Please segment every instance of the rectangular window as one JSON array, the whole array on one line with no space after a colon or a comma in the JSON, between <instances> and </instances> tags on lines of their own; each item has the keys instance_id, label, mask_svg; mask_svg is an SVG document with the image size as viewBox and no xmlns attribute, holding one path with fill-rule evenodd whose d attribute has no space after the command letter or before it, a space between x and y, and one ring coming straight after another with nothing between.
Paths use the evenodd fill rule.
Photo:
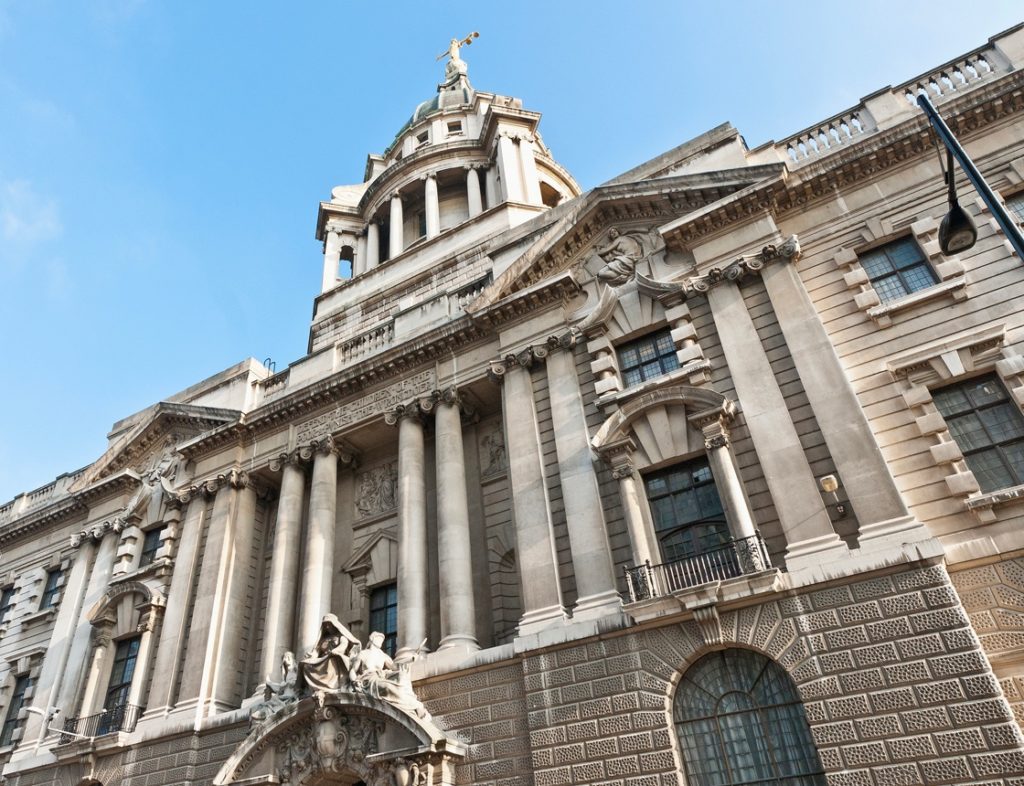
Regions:
<instances>
[{"instance_id":1,"label":"rectangular window","mask_svg":"<svg viewBox=\"0 0 1024 786\"><path fill-rule=\"evenodd\" d=\"M1002 384L995 375L987 375L933 391L933 400L961 451L969 468L973 473L982 491L988 492L1024 483L1024 417L1016 403L1011 400Z\"/></svg>"},{"instance_id":2,"label":"rectangular window","mask_svg":"<svg viewBox=\"0 0 1024 786\"><path fill-rule=\"evenodd\" d=\"M708 461L703 457L645 475L644 481L663 558L667 562L681 560L717 549L729 542L730 536L722 506Z\"/></svg>"},{"instance_id":3,"label":"rectangular window","mask_svg":"<svg viewBox=\"0 0 1024 786\"><path fill-rule=\"evenodd\" d=\"M397 585L393 583L372 589L370 599L370 615L369 624L370 632L381 632L385 637L382 649L392 656L395 655L397 640Z\"/></svg>"},{"instance_id":4,"label":"rectangular window","mask_svg":"<svg viewBox=\"0 0 1024 786\"><path fill-rule=\"evenodd\" d=\"M15 683L7 709L3 726L0 732L0 746L7 746L12 744L15 732L21 727L23 721L18 718L21 709L25 704L25 696L33 682L29 674L24 674L17 677Z\"/></svg>"},{"instance_id":5,"label":"rectangular window","mask_svg":"<svg viewBox=\"0 0 1024 786\"><path fill-rule=\"evenodd\" d=\"M461 121L451 121L447 123L447 132L449 136L462 134L463 129Z\"/></svg>"},{"instance_id":6,"label":"rectangular window","mask_svg":"<svg viewBox=\"0 0 1024 786\"><path fill-rule=\"evenodd\" d=\"M14 605L14 596L15 594L14 587L5 587L0 593L0 624L6 622L11 611Z\"/></svg>"},{"instance_id":7,"label":"rectangular window","mask_svg":"<svg viewBox=\"0 0 1024 786\"><path fill-rule=\"evenodd\" d=\"M40 611L54 607L59 603L63 576L63 571L59 568L48 570L40 604Z\"/></svg>"},{"instance_id":8,"label":"rectangular window","mask_svg":"<svg viewBox=\"0 0 1024 786\"><path fill-rule=\"evenodd\" d=\"M938 282L936 274L923 255L915 241L910 238L904 238L858 255L860 263L867 274L882 303L892 302L912 293L932 286Z\"/></svg>"},{"instance_id":9,"label":"rectangular window","mask_svg":"<svg viewBox=\"0 0 1024 786\"><path fill-rule=\"evenodd\" d=\"M160 527L146 531L144 535L142 551L140 557L139 567L141 568L153 563L160 548L166 527Z\"/></svg>"},{"instance_id":10,"label":"rectangular window","mask_svg":"<svg viewBox=\"0 0 1024 786\"><path fill-rule=\"evenodd\" d=\"M620 370L624 384L627 388L679 368L676 349L669 330L665 329L621 345L617 350Z\"/></svg>"},{"instance_id":11,"label":"rectangular window","mask_svg":"<svg viewBox=\"0 0 1024 786\"><path fill-rule=\"evenodd\" d=\"M1005 204L1012 217L1020 224L1024 225L1024 192L1020 192L1005 199Z\"/></svg>"},{"instance_id":12,"label":"rectangular window","mask_svg":"<svg viewBox=\"0 0 1024 786\"><path fill-rule=\"evenodd\" d=\"M429 131L424 131L417 135L417 142L418 146L421 146L427 144L429 140Z\"/></svg>"},{"instance_id":13,"label":"rectangular window","mask_svg":"<svg viewBox=\"0 0 1024 786\"><path fill-rule=\"evenodd\" d=\"M97 734L100 735L117 731L121 729L127 716L126 711L137 659L140 641L140 636L118 641L117 643L104 705L104 710L97 727Z\"/></svg>"}]
</instances>

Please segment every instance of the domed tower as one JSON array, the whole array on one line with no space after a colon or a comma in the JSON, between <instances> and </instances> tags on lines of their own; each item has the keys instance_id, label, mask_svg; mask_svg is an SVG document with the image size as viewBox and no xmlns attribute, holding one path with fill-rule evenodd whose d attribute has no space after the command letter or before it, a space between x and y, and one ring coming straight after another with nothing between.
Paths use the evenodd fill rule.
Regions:
<instances>
[{"instance_id":1,"label":"domed tower","mask_svg":"<svg viewBox=\"0 0 1024 786\"><path fill-rule=\"evenodd\" d=\"M465 39L453 39L443 57L447 58L445 77L434 97L419 104L382 155L368 155L363 184L334 187L330 201L320 203L316 237L324 243L324 264L321 297L354 279L376 279L374 272L387 267L414 274L469 244L518 224L581 192L571 175L554 161L537 131L541 114L523 109L520 99L476 91L469 82L467 64L460 56L460 48L472 42L475 33Z\"/></svg>"}]
</instances>

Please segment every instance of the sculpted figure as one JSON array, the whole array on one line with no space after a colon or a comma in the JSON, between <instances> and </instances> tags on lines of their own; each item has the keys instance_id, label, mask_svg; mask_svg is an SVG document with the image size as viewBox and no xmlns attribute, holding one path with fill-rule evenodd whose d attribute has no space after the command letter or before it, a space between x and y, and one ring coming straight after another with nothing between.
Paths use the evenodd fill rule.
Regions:
<instances>
[{"instance_id":1,"label":"sculpted figure","mask_svg":"<svg viewBox=\"0 0 1024 786\"><path fill-rule=\"evenodd\" d=\"M325 692L337 691L347 687L348 676L354 659L360 648L358 640L338 619L335 614L326 614L322 620L319 640L312 650L303 658L299 665L299 672L304 683L314 692Z\"/></svg>"},{"instance_id":2,"label":"sculpted figure","mask_svg":"<svg viewBox=\"0 0 1024 786\"><path fill-rule=\"evenodd\" d=\"M421 718L428 718L429 714L414 693L407 667L397 666L391 658L381 647L385 638L381 632L373 632L370 636L367 646L355 656L349 675L354 689L385 701L402 710L413 714Z\"/></svg>"},{"instance_id":3,"label":"sculpted figure","mask_svg":"<svg viewBox=\"0 0 1024 786\"><path fill-rule=\"evenodd\" d=\"M633 275L637 264L643 255L644 250L639 240L631 235L621 235L616 228L610 228L608 235L608 241L594 250L595 254L605 263L603 268L596 274L599 278L614 286L618 286L627 282Z\"/></svg>"},{"instance_id":4,"label":"sculpted figure","mask_svg":"<svg viewBox=\"0 0 1024 786\"><path fill-rule=\"evenodd\" d=\"M289 651L283 655L281 667L282 677L281 682L274 682L268 677L265 684L264 701L254 707L250 714L250 721L254 723L261 723L278 710L288 704L298 700L298 681L299 675L298 666L294 654Z\"/></svg>"}]
</instances>

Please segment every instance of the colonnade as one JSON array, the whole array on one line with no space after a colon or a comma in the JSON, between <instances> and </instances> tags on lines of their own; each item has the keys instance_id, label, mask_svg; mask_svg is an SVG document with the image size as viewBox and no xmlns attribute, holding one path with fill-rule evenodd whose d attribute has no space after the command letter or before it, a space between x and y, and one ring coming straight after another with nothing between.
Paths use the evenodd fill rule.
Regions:
<instances>
[{"instance_id":1,"label":"colonnade","mask_svg":"<svg viewBox=\"0 0 1024 786\"><path fill-rule=\"evenodd\" d=\"M374 217L367 222L364 231L330 226L325 233L322 293L336 286L342 250L346 247L352 248L352 276L358 276L380 265L380 219ZM478 215L484 211L484 191L481 184L481 172L485 172L487 183L487 205L493 205L496 200L490 177L492 169L482 163L463 164L469 219ZM441 231L437 170L420 175L422 187L427 240L436 237ZM398 256L405 250L404 225L404 198L402 192L396 191L388 196L389 226L387 241L389 259ZM539 184L537 186L536 202L540 201Z\"/></svg>"}]
</instances>

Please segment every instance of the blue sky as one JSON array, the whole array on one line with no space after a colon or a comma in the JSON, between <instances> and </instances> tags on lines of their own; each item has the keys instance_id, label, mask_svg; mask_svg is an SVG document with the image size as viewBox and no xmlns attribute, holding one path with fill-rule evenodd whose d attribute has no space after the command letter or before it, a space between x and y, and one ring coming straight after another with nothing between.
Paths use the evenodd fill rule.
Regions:
<instances>
[{"instance_id":1,"label":"blue sky","mask_svg":"<svg viewBox=\"0 0 1024 786\"><path fill-rule=\"evenodd\" d=\"M882 86L899 83L981 44L1024 18L1019 2L984 2L972 16L955 2L760 3L610 2L425 3L0 0L0 354L7 368L0 408L0 502L95 460L112 423L248 356L274 358L279 370L302 355L322 264L313 232L317 206L333 185L360 181L367 152L382 152L417 103L431 96L443 68L434 61L450 37L478 30L482 36L464 53L476 88L521 97L527 107L543 112L542 134L556 157L587 189L728 119L752 145L784 137L846 108Z\"/></svg>"}]
</instances>

